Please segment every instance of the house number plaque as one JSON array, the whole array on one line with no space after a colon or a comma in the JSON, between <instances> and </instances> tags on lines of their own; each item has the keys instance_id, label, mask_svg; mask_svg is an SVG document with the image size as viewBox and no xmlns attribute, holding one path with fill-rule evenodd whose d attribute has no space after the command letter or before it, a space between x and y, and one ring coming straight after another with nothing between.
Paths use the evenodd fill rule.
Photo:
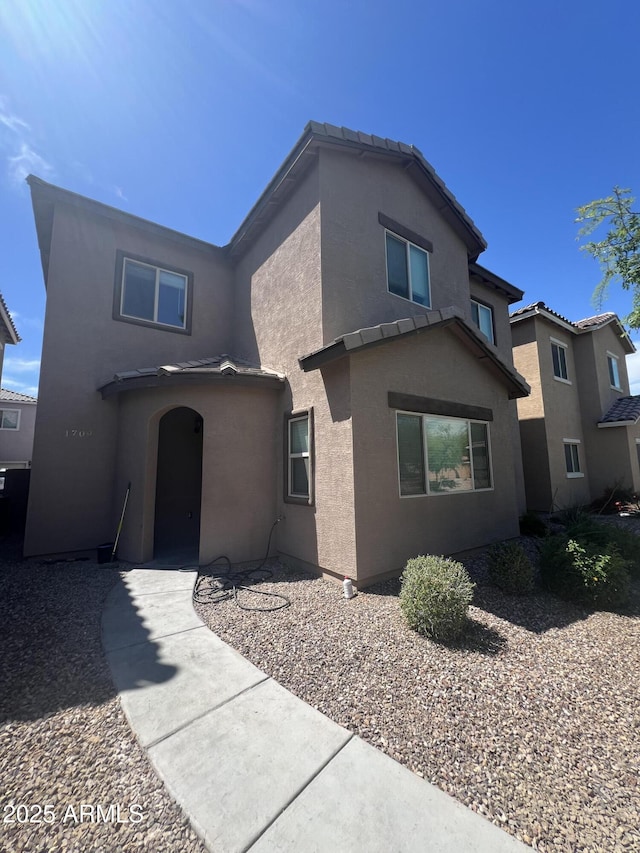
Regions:
<instances>
[{"instance_id":1,"label":"house number plaque","mask_svg":"<svg viewBox=\"0 0 640 853\"><path fill-rule=\"evenodd\" d=\"M87 438L93 436L93 431L90 429L66 429L65 432L65 438Z\"/></svg>"}]
</instances>

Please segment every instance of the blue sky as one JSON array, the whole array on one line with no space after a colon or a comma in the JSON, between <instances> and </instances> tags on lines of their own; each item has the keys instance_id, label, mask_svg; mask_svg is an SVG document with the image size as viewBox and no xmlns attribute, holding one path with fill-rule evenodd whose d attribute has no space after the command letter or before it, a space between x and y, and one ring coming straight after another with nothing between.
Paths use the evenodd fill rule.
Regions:
<instances>
[{"instance_id":1,"label":"blue sky","mask_svg":"<svg viewBox=\"0 0 640 853\"><path fill-rule=\"evenodd\" d=\"M31 172L56 184L216 244L227 242L311 118L417 145L481 229L490 246L479 262L525 291L525 303L541 299L572 320L596 313L590 297L600 278L598 264L577 248L574 207L610 193L614 184L640 192L640 114L637 98L640 4L635 0L519 0L397 0L392 4L366 0L2 0L0 18L0 287L24 341L6 352L3 386L35 394L46 297L25 175ZM629 295L615 287L603 309L626 314L630 308ZM631 358L633 390L640 394L640 359Z\"/></svg>"}]
</instances>

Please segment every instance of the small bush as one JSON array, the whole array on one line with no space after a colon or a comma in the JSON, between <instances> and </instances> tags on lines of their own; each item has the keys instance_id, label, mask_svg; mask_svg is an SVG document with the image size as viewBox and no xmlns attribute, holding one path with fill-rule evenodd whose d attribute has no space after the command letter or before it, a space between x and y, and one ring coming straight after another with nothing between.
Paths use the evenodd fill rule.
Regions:
<instances>
[{"instance_id":1,"label":"small bush","mask_svg":"<svg viewBox=\"0 0 640 853\"><path fill-rule=\"evenodd\" d=\"M623 558L615 545L609 544L603 546L595 545L585 541L581 542L563 535L549 536L541 546L540 567L541 577L545 586L551 591L563 598L605 609L614 609L625 606L629 602L630 590L629 562Z\"/></svg>"},{"instance_id":2,"label":"small bush","mask_svg":"<svg viewBox=\"0 0 640 853\"><path fill-rule=\"evenodd\" d=\"M408 625L422 635L439 640L451 640L459 636L465 627L468 607L472 600L474 587L465 568L459 563L442 557L429 555L416 557L408 561L401 579L400 606Z\"/></svg>"},{"instance_id":3,"label":"small bush","mask_svg":"<svg viewBox=\"0 0 640 853\"><path fill-rule=\"evenodd\" d=\"M520 519L520 531L521 535L526 536L543 537L547 532L547 526L541 518L536 514L532 512L526 512Z\"/></svg>"},{"instance_id":4,"label":"small bush","mask_svg":"<svg viewBox=\"0 0 640 853\"><path fill-rule=\"evenodd\" d=\"M488 553L488 569L490 582L508 594L519 595L527 595L533 591L535 583L535 570L529 558L525 553L521 545L515 542L507 542L493 546Z\"/></svg>"}]
</instances>

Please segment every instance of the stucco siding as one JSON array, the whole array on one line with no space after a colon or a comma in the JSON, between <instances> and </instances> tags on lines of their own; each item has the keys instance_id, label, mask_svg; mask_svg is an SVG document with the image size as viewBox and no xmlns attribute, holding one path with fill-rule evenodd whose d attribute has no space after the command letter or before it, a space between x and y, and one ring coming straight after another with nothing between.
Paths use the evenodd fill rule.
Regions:
<instances>
[{"instance_id":1,"label":"stucco siding","mask_svg":"<svg viewBox=\"0 0 640 853\"><path fill-rule=\"evenodd\" d=\"M323 343L329 343L336 337L356 329L423 313L428 309L388 291L386 270L385 229L378 221L379 211L432 242L434 251L429 254L432 308L455 305L470 319L468 260L466 246L444 220L416 183L401 165L391 164L376 157L363 157L341 151L323 150L320 155L320 188L322 208L322 325Z\"/></svg>"},{"instance_id":2,"label":"stucco siding","mask_svg":"<svg viewBox=\"0 0 640 853\"><path fill-rule=\"evenodd\" d=\"M23 462L31 462L32 458L35 421L37 409L36 403L24 403L8 401L0 401L0 409L11 409L20 411L19 429L15 430L4 429L0 431L0 463Z\"/></svg>"},{"instance_id":3,"label":"stucco siding","mask_svg":"<svg viewBox=\"0 0 640 853\"><path fill-rule=\"evenodd\" d=\"M518 535L518 509L513 471L516 462L511 441L512 417L506 391L451 333L442 329L352 356L351 381L354 430L354 467L358 563L358 580L365 581L378 574L400 570L409 557L424 553L449 554ZM387 405L389 390L491 408L495 419L489 425L494 487L489 491L406 497L399 495L396 429L396 412ZM452 362L458 367L451 371Z\"/></svg>"},{"instance_id":4,"label":"stucco siding","mask_svg":"<svg viewBox=\"0 0 640 853\"><path fill-rule=\"evenodd\" d=\"M205 357L228 348L230 343L231 303L229 272L222 258L214 251L201 251L110 219L91 215L65 205L56 206L48 277L46 316L25 547L26 555L89 548L113 535L111 510L117 424L117 402L102 400L96 389L119 371ZM113 309L117 249L193 272L193 332L191 336L114 320Z\"/></svg>"}]
</instances>

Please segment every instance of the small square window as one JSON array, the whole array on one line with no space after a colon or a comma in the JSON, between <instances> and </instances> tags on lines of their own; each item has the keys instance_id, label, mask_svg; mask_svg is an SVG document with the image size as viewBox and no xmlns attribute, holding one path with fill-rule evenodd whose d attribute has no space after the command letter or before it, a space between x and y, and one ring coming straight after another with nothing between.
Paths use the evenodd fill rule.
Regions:
<instances>
[{"instance_id":1,"label":"small square window","mask_svg":"<svg viewBox=\"0 0 640 853\"><path fill-rule=\"evenodd\" d=\"M551 345L554 377L563 380L568 381L567 361L566 352L567 348L563 345L552 341Z\"/></svg>"},{"instance_id":2,"label":"small square window","mask_svg":"<svg viewBox=\"0 0 640 853\"><path fill-rule=\"evenodd\" d=\"M193 278L192 274L181 270L168 268L147 259L126 255L122 251L118 251L117 256L115 297L114 302L114 318L128 322L161 328L175 332L190 333L190 328Z\"/></svg>"},{"instance_id":3,"label":"small square window","mask_svg":"<svg viewBox=\"0 0 640 853\"><path fill-rule=\"evenodd\" d=\"M473 321L480 330L491 343L495 343L494 336L493 310L491 307L472 299L471 302L471 312Z\"/></svg>"},{"instance_id":4,"label":"small square window","mask_svg":"<svg viewBox=\"0 0 640 853\"><path fill-rule=\"evenodd\" d=\"M619 367L617 357L611 354L607 354L609 378L611 387L616 390L621 390Z\"/></svg>"},{"instance_id":5,"label":"small square window","mask_svg":"<svg viewBox=\"0 0 640 853\"><path fill-rule=\"evenodd\" d=\"M430 308L430 287L428 253L419 247L388 232L386 232L386 247L387 279L389 292Z\"/></svg>"},{"instance_id":6,"label":"small square window","mask_svg":"<svg viewBox=\"0 0 640 853\"><path fill-rule=\"evenodd\" d=\"M20 411L11 409L2 409L0 412L0 429L7 430L18 430L20 422Z\"/></svg>"}]
</instances>

